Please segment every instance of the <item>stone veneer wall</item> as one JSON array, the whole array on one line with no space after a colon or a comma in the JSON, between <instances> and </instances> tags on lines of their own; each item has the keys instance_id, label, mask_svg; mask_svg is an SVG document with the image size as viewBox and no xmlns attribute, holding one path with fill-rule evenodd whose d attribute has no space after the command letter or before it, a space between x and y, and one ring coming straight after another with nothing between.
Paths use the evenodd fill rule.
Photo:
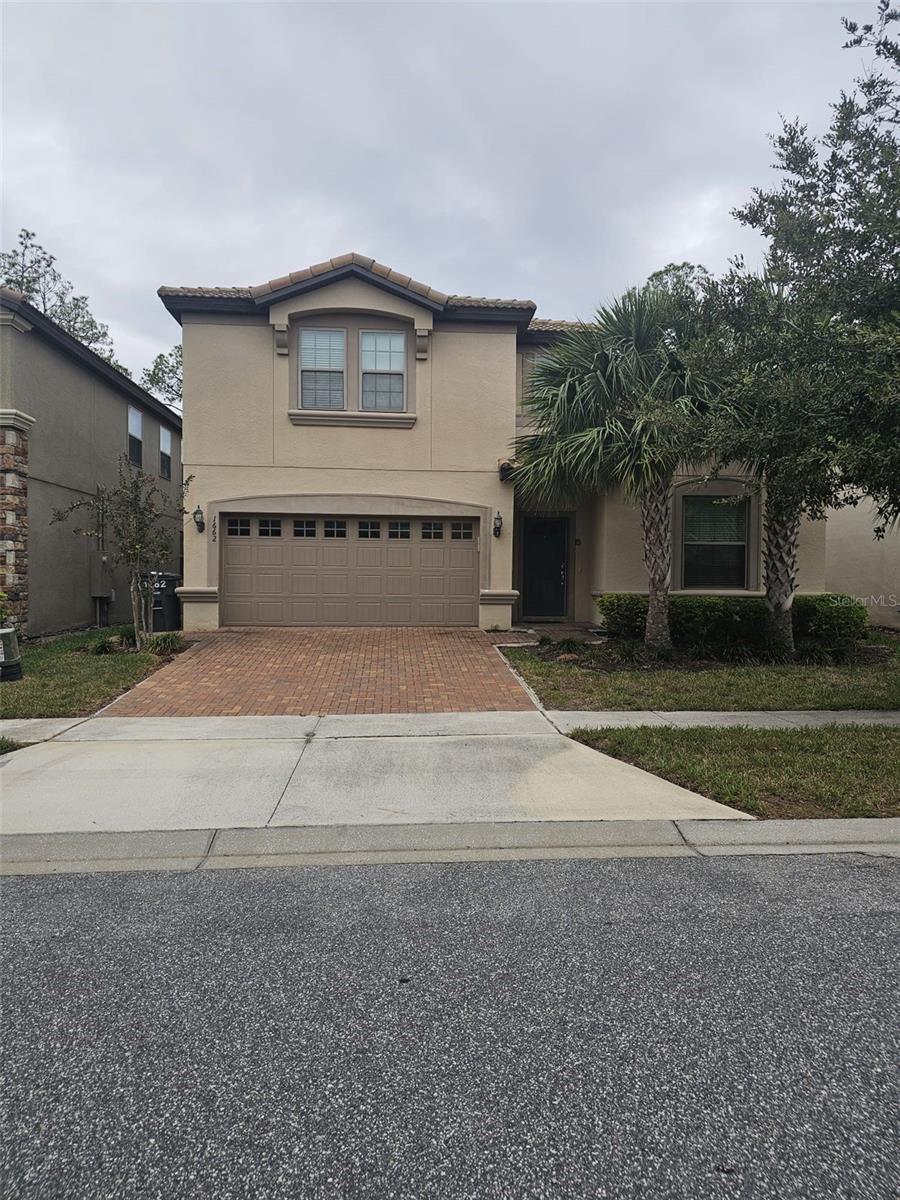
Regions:
<instances>
[{"instance_id":1,"label":"stone veneer wall","mask_svg":"<svg viewBox=\"0 0 900 1200\"><path fill-rule=\"evenodd\" d=\"M0 425L0 589L6 596L4 603L8 620L23 630L27 624L28 608L28 527L27 504L28 450L28 432L2 421Z\"/></svg>"}]
</instances>

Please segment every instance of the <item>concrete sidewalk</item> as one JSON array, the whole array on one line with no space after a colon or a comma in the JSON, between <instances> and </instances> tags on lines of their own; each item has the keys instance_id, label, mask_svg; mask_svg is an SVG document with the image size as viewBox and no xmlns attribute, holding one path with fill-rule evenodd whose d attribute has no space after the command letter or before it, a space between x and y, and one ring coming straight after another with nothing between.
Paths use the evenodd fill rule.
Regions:
<instances>
[{"instance_id":1,"label":"concrete sidewalk","mask_svg":"<svg viewBox=\"0 0 900 1200\"><path fill-rule=\"evenodd\" d=\"M74 724L49 740L0 758L5 834L126 832L278 826L362 826L619 820L747 818L732 809L563 737L541 713L529 712L312 717L96 718Z\"/></svg>"},{"instance_id":2,"label":"concrete sidewalk","mask_svg":"<svg viewBox=\"0 0 900 1200\"><path fill-rule=\"evenodd\" d=\"M636 711L598 711L546 710L545 715L560 732L567 733L577 728L623 728L643 726L665 726L674 728L743 726L756 729L815 728L824 726L853 724L857 725L900 726L900 710L852 710L718 711L670 711L658 710Z\"/></svg>"},{"instance_id":3,"label":"concrete sidewalk","mask_svg":"<svg viewBox=\"0 0 900 1200\"><path fill-rule=\"evenodd\" d=\"M445 736L455 734L482 735L549 732L547 722L563 734L577 728L668 726L677 728L743 726L760 729L809 728L841 724L900 726L900 710L671 711L659 710L546 710L529 712L496 712L322 716L166 717L91 717L0 720L0 735L28 745L59 738L63 740L115 740L251 738L277 739L316 736Z\"/></svg>"},{"instance_id":4,"label":"concrete sidewalk","mask_svg":"<svg viewBox=\"0 0 900 1200\"><path fill-rule=\"evenodd\" d=\"M179 871L310 866L343 866L398 863L624 858L858 853L883 857L900 855L900 818L749 822L741 820L523 822L214 829L163 832L27 834L0 838L2 874L16 875L113 871Z\"/></svg>"}]
</instances>

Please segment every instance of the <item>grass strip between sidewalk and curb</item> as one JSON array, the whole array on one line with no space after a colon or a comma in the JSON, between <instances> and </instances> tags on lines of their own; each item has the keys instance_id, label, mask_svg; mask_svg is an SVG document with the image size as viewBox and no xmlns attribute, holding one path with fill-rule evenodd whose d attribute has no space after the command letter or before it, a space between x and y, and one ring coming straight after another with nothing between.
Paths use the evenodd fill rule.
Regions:
<instances>
[{"instance_id":1,"label":"grass strip between sidewalk and curb","mask_svg":"<svg viewBox=\"0 0 900 1200\"><path fill-rule=\"evenodd\" d=\"M5 719L70 717L88 715L109 702L166 663L166 659L147 652L90 654L90 646L109 639L113 631L107 628L65 636L51 641L22 645L23 679L0 684L0 713Z\"/></svg>"},{"instance_id":2,"label":"grass strip between sidewalk and curb","mask_svg":"<svg viewBox=\"0 0 900 1200\"><path fill-rule=\"evenodd\" d=\"M749 729L745 727L676 729L665 727L578 729L569 734L573 739L724 804L762 818L900 817L900 728L831 726L792 730Z\"/></svg>"},{"instance_id":3,"label":"grass strip between sidewalk and curb","mask_svg":"<svg viewBox=\"0 0 900 1200\"><path fill-rule=\"evenodd\" d=\"M777 665L723 665L700 670L672 668L596 670L575 662L544 659L528 647L504 647L503 653L546 708L557 710L687 710L742 711L746 710L877 709L900 709L900 653L883 662L828 666L795 664Z\"/></svg>"}]
</instances>

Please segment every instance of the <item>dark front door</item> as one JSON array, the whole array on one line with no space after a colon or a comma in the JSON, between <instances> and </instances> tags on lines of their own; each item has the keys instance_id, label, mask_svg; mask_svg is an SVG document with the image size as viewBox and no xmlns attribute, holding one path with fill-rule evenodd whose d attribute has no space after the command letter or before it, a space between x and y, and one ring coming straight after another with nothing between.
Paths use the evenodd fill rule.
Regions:
<instances>
[{"instance_id":1,"label":"dark front door","mask_svg":"<svg viewBox=\"0 0 900 1200\"><path fill-rule=\"evenodd\" d=\"M526 515L523 519L523 586L522 611L524 619L558 619L567 617L568 517L532 516Z\"/></svg>"}]
</instances>

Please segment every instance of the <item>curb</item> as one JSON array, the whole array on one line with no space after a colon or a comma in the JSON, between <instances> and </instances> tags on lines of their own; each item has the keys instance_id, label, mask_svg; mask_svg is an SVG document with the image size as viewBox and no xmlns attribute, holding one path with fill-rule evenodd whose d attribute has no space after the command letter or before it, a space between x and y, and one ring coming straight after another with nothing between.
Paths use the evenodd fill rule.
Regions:
<instances>
[{"instance_id":1,"label":"curb","mask_svg":"<svg viewBox=\"0 0 900 1200\"><path fill-rule=\"evenodd\" d=\"M0 840L0 873L7 876L112 871L185 871L241 868L586 859L858 853L879 856L900 856L900 817L753 822L733 820L519 822L462 824L277 827L158 831L5 835Z\"/></svg>"}]
</instances>

